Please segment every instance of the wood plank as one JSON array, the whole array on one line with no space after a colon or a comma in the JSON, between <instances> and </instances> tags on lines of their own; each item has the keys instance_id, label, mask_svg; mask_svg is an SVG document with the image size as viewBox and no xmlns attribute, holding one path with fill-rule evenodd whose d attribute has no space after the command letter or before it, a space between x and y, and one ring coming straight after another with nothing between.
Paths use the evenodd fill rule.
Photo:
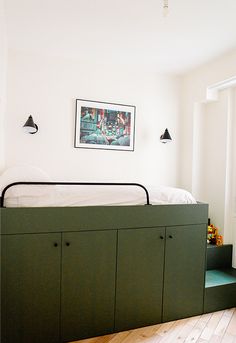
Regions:
<instances>
[{"instance_id":1,"label":"wood plank","mask_svg":"<svg viewBox=\"0 0 236 343\"><path fill-rule=\"evenodd\" d=\"M229 324L226 330L227 335L228 334L232 334L230 335L236 336L236 310L234 310L233 315Z\"/></svg>"},{"instance_id":2,"label":"wood plank","mask_svg":"<svg viewBox=\"0 0 236 343\"><path fill-rule=\"evenodd\" d=\"M171 327L168 333L162 336L161 343L171 343L175 342L178 338L179 334L179 332L181 332L183 328L186 324L188 320L189 319L182 319L175 322L174 323Z\"/></svg>"},{"instance_id":3,"label":"wood plank","mask_svg":"<svg viewBox=\"0 0 236 343\"><path fill-rule=\"evenodd\" d=\"M204 340L209 341L211 338L213 334L215 329L219 322L223 314L223 311L216 311L218 312L213 313L206 326L203 330L200 337L202 339L206 339Z\"/></svg>"},{"instance_id":4,"label":"wood plank","mask_svg":"<svg viewBox=\"0 0 236 343\"><path fill-rule=\"evenodd\" d=\"M177 339L178 343L184 343L186 339L190 333L193 329L195 324L192 324L195 322L188 321L179 333L177 337Z\"/></svg>"},{"instance_id":5,"label":"wood plank","mask_svg":"<svg viewBox=\"0 0 236 343\"><path fill-rule=\"evenodd\" d=\"M221 343L222 339L223 338L217 335L212 335L209 341L211 343Z\"/></svg>"},{"instance_id":6,"label":"wood plank","mask_svg":"<svg viewBox=\"0 0 236 343\"><path fill-rule=\"evenodd\" d=\"M187 337L184 342L190 342L194 343L197 342L200 337L202 332L206 326L209 320L209 317L202 315L194 326L193 328Z\"/></svg>"},{"instance_id":7,"label":"wood plank","mask_svg":"<svg viewBox=\"0 0 236 343\"><path fill-rule=\"evenodd\" d=\"M225 333L224 337L223 337L221 342L224 343L232 343L236 342L236 337L230 334Z\"/></svg>"},{"instance_id":8,"label":"wood plank","mask_svg":"<svg viewBox=\"0 0 236 343\"><path fill-rule=\"evenodd\" d=\"M96 337L88 339L86 339L74 342L74 343L78 342L83 343L106 343L111 342L111 339L117 335L115 334L110 334L112 335L108 335Z\"/></svg>"},{"instance_id":9,"label":"wood plank","mask_svg":"<svg viewBox=\"0 0 236 343\"><path fill-rule=\"evenodd\" d=\"M167 322L162 324L158 329L156 332L157 332L159 336L163 336L167 335L170 331L172 326L173 326L175 322L173 321L169 322Z\"/></svg>"},{"instance_id":10,"label":"wood plank","mask_svg":"<svg viewBox=\"0 0 236 343\"><path fill-rule=\"evenodd\" d=\"M221 338L223 337L226 330L228 326L230 321L233 314L233 312L228 312L224 311L224 313L215 329L214 334L221 337Z\"/></svg>"},{"instance_id":11,"label":"wood plank","mask_svg":"<svg viewBox=\"0 0 236 343\"><path fill-rule=\"evenodd\" d=\"M189 343L236 343L236 307L213 313L209 313L176 321L173 321L128 331L121 332L114 334L78 341L72 343Z\"/></svg>"},{"instance_id":12,"label":"wood plank","mask_svg":"<svg viewBox=\"0 0 236 343\"><path fill-rule=\"evenodd\" d=\"M109 342L110 343L123 343L126 338L130 335L131 335L132 331L133 330L129 331L120 332L116 334L115 335Z\"/></svg>"}]
</instances>

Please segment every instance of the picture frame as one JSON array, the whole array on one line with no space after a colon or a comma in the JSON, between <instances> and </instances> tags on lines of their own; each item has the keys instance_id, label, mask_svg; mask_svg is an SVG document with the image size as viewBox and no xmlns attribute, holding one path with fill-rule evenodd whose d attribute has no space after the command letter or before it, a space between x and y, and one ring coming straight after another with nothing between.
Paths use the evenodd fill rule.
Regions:
<instances>
[{"instance_id":1,"label":"picture frame","mask_svg":"<svg viewBox=\"0 0 236 343\"><path fill-rule=\"evenodd\" d=\"M75 130L74 148L79 148L100 149L111 150L134 151L135 117L136 107L132 105L128 105L81 99L76 99Z\"/></svg>"}]
</instances>

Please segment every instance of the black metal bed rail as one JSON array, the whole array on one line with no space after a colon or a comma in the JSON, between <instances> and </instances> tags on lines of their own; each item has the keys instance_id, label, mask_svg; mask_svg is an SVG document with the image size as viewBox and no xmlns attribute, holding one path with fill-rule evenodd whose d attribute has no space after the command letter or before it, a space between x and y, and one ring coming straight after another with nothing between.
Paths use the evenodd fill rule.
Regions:
<instances>
[{"instance_id":1,"label":"black metal bed rail","mask_svg":"<svg viewBox=\"0 0 236 343\"><path fill-rule=\"evenodd\" d=\"M0 207L3 208L4 206L4 199L6 191L10 188L14 186L21 185L74 185L103 186L133 186L140 187L145 191L146 197L146 204L144 205L150 205L149 196L148 190L142 185L138 183L106 183L100 182L102 183L96 182L15 182L8 185L3 189L0 203Z\"/></svg>"}]
</instances>

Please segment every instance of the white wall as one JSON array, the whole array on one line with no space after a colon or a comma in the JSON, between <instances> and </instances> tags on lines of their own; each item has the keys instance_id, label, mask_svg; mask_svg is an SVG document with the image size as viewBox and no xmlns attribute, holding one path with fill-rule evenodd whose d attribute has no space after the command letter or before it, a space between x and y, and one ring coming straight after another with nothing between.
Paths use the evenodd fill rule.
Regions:
<instances>
[{"instance_id":1,"label":"white wall","mask_svg":"<svg viewBox=\"0 0 236 343\"><path fill-rule=\"evenodd\" d=\"M6 103L6 80L7 58L7 41L6 36L5 13L3 0L0 0L0 172L4 169L5 165L5 160L4 137L4 122Z\"/></svg>"},{"instance_id":2,"label":"white wall","mask_svg":"<svg viewBox=\"0 0 236 343\"><path fill-rule=\"evenodd\" d=\"M181 147L184 157L181 163L181 185L193 191L193 193L199 195L198 200L206 201L209 205L210 209L209 213L213 223L219 228L225 243L231 243L234 245L233 254L233 266L236 267L236 219L235 221L236 197L235 189L236 181L235 175L236 157L235 131L236 109L235 104L236 98L236 94L228 83L224 82L227 89L219 91L219 96L218 100L212 103L206 102L206 93L207 87L232 78L236 76L236 48L235 50L187 74L183 78L183 105L182 109L183 119L183 130L188 133L182 138ZM190 164L193 168L189 168Z\"/></svg>"},{"instance_id":3,"label":"white wall","mask_svg":"<svg viewBox=\"0 0 236 343\"><path fill-rule=\"evenodd\" d=\"M164 76L150 73L128 71L95 64L91 65L74 60L68 60L43 56L26 54L14 51L10 51L8 55L8 78L6 132L6 168L18 164L29 164L41 168L56 180L107 181L111 180L161 184L174 186L178 185L179 171L179 79L175 77ZM136 105L136 115L135 152L112 151L74 148L75 98L103 101L132 105ZM34 135L27 135L22 130L22 126L30 113L39 127L39 132ZM158 139L167 126L174 141L170 144L161 144Z\"/></svg>"},{"instance_id":4,"label":"white wall","mask_svg":"<svg viewBox=\"0 0 236 343\"><path fill-rule=\"evenodd\" d=\"M226 175L226 161L227 151L226 147L227 143L227 134L228 90L219 92L219 101L202 104L201 111L195 112L195 126L198 119L198 125L197 130L194 126L195 132L194 142L195 149L193 159L194 176L193 177L193 193L196 198L201 200L201 201L209 204L209 217L211 218L211 222L218 226L222 230L224 226L225 207Z\"/></svg>"},{"instance_id":5,"label":"white wall","mask_svg":"<svg viewBox=\"0 0 236 343\"><path fill-rule=\"evenodd\" d=\"M236 49L229 53L204 65L189 72L182 77L182 107L181 114L182 112L181 123L182 123L181 130L182 132L181 137L182 137L180 146L182 152L180 173L181 177L180 182L181 186L191 191L192 189L192 176L193 144L192 146L193 138L193 114L195 105L200 103L206 100L206 91L207 87L213 84L232 77L236 75L236 66L235 62L236 58Z\"/></svg>"}]
</instances>

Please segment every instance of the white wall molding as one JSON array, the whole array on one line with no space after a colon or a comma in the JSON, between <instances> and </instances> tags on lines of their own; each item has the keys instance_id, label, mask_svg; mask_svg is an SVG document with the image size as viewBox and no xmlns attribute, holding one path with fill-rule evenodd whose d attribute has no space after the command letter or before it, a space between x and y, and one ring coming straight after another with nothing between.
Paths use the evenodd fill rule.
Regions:
<instances>
[{"instance_id":1,"label":"white wall molding","mask_svg":"<svg viewBox=\"0 0 236 343\"><path fill-rule=\"evenodd\" d=\"M236 76L233 76L233 77L226 79L217 83L211 85L207 87L206 94L206 101L218 101L219 91L229 88L236 87Z\"/></svg>"},{"instance_id":2,"label":"white wall molding","mask_svg":"<svg viewBox=\"0 0 236 343\"><path fill-rule=\"evenodd\" d=\"M232 87L228 91L227 117L226 119L227 121L226 147L226 159L225 172L226 170L225 179L225 197L224 220L224 229L225 243L231 243L233 239L233 229L232 225L233 215L233 205L234 193L233 188L234 180L233 176L234 166L234 144L233 140L234 134L234 118L235 114L234 99L234 93Z\"/></svg>"},{"instance_id":3,"label":"white wall molding","mask_svg":"<svg viewBox=\"0 0 236 343\"><path fill-rule=\"evenodd\" d=\"M200 133L204 124L205 107L208 103L220 101L220 92L226 90L227 92L226 115L225 119L226 121L226 133L223 137L219 137L220 140L224 139L226 143L225 177L224 199L224 218L222 231L224 238L224 243L230 243L234 245L232 263L235 268L236 266L236 235L235 231L236 227L235 212L235 197L236 199L235 188L236 178L234 177L236 164L235 154L236 144L235 138L236 106L236 94L235 90L236 86L236 76L234 76L206 87L206 98L205 100L194 103L193 120L193 162L192 185L193 193L198 194L199 190L201 193L201 169L204 164L201 160L199 153L201 145Z\"/></svg>"}]
</instances>

